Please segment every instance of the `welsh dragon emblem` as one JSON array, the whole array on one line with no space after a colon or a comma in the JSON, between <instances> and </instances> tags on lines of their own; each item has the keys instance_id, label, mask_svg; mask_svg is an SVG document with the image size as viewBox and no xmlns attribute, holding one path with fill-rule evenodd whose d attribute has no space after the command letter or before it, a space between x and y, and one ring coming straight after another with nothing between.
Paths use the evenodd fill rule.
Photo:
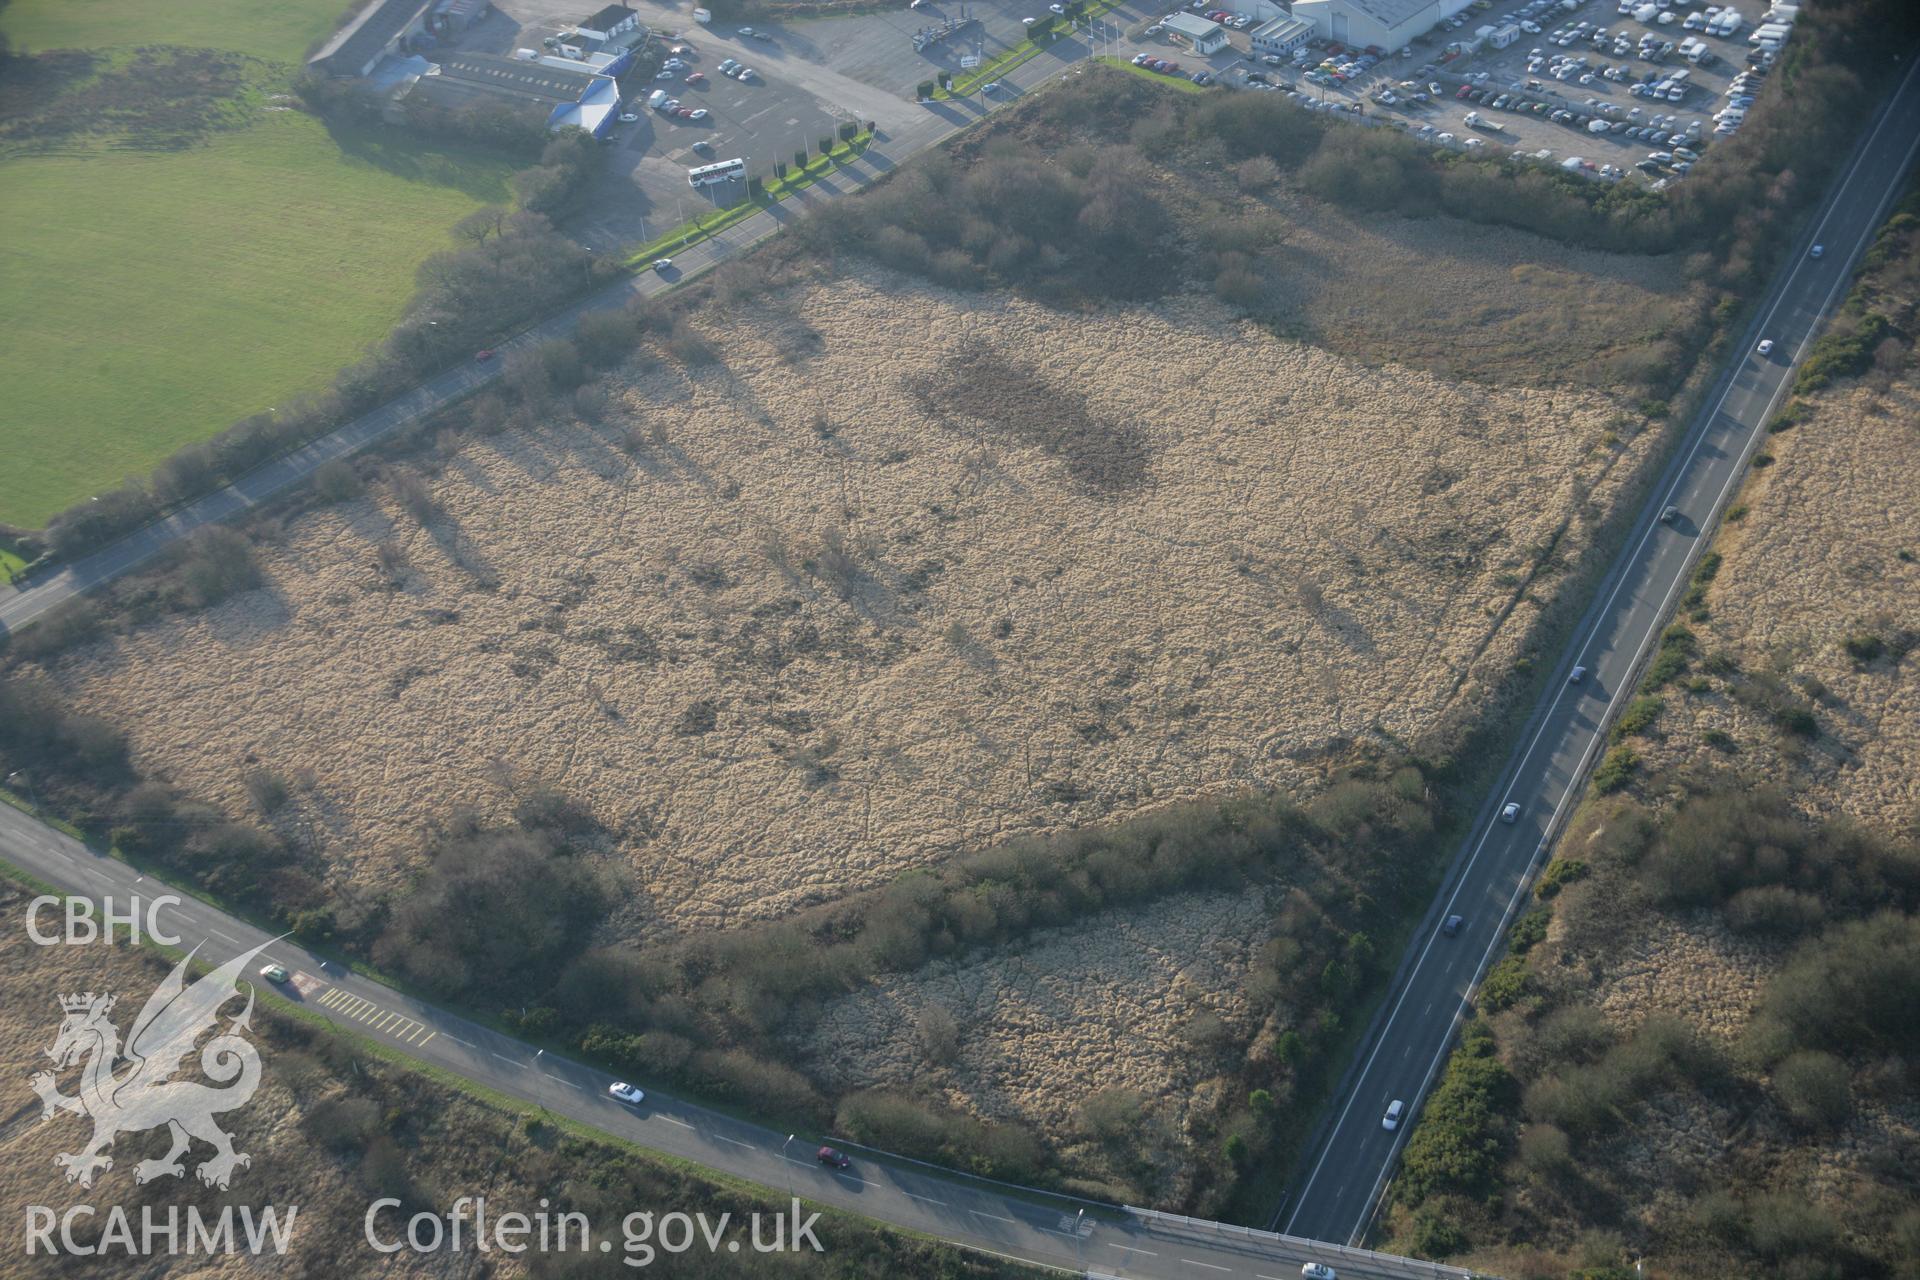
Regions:
<instances>
[{"instance_id":1,"label":"welsh dragon emblem","mask_svg":"<svg viewBox=\"0 0 1920 1280\"><path fill-rule=\"evenodd\" d=\"M231 1137L213 1118L247 1104L258 1087L261 1068L258 1051L243 1035L249 1028L254 992L248 984L246 1007L200 1049L200 1067L206 1078L226 1087L172 1078L204 1032L217 1028L220 1008L241 994L237 980L266 945L262 944L189 985L185 975L192 956L184 957L154 991L133 1023L124 1048L110 1015L117 997L89 992L60 998L64 1018L53 1046L45 1051L58 1072L83 1063L78 1095L61 1093L54 1072L39 1071L28 1081L43 1102L43 1123L64 1111L92 1118L93 1137L80 1152L56 1155L68 1181L90 1188L96 1174L113 1168L108 1153L119 1134L167 1127L173 1144L163 1159L142 1159L134 1168L137 1183L185 1173L181 1159L195 1138L214 1147L214 1155L195 1169L202 1183L225 1190L236 1169L250 1165L250 1157L233 1149Z\"/></svg>"}]
</instances>

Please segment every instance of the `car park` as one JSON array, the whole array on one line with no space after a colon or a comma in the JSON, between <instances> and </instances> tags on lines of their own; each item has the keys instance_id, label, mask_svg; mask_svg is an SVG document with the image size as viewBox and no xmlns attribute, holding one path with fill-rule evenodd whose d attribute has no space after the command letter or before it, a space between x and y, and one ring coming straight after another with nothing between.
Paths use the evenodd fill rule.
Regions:
<instances>
[{"instance_id":1,"label":"car park","mask_svg":"<svg viewBox=\"0 0 1920 1280\"><path fill-rule=\"evenodd\" d=\"M625 1082L614 1082L609 1087L609 1093L615 1100L631 1105L636 1105L642 1102L645 1096L643 1091L637 1087Z\"/></svg>"}]
</instances>

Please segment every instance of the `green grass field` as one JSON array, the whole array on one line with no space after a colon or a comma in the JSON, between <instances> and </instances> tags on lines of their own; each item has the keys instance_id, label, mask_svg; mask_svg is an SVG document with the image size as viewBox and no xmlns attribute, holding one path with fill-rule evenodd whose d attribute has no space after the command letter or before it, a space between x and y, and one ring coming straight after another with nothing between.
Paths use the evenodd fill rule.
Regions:
<instances>
[{"instance_id":1,"label":"green grass field","mask_svg":"<svg viewBox=\"0 0 1920 1280\"><path fill-rule=\"evenodd\" d=\"M38 52L59 48L100 48L163 44L225 49L288 64L298 64L306 47L329 34L350 6L350 0L15 0L0 13L0 25L19 51Z\"/></svg>"},{"instance_id":2,"label":"green grass field","mask_svg":"<svg viewBox=\"0 0 1920 1280\"><path fill-rule=\"evenodd\" d=\"M370 141L342 150L319 123L294 111L274 111L255 124L184 153L101 152L77 158L24 158L0 163L0 225L9 228L8 252L0 257L0 380L8 407L0 435L0 522L34 528L64 506L128 475L142 473L171 451L302 390L319 387L387 331L411 293L414 269L425 256L450 244L448 228L474 206L508 199L507 161L446 159Z\"/></svg>"},{"instance_id":3,"label":"green grass field","mask_svg":"<svg viewBox=\"0 0 1920 1280\"><path fill-rule=\"evenodd\" d=\"M6 232L0 271L0 404L0 523L35 529L66 505L150 468L183 443L209 437L241 418L326 383L388 332L410 294L419 261L450 244L449 227L479 204L510 201L510 161L488 155L415 146L399 132L339 137L302 112L256 107L251 122L182 151L143 151L87 140L58 154L0 160L0 225ZM273 60L261 69L261 85L274 88L310 42L330 29L342 0L211 0L166 4L121 0L28 0L0 12L9 35L31 47L170 42L242 50Z\"/></svg>"}]
</instances>

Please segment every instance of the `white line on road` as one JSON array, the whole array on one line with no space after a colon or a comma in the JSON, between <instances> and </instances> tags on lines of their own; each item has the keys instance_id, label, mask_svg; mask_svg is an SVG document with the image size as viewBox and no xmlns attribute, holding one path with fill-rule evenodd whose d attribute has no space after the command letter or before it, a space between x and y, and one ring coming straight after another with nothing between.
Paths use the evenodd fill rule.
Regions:
<instances>
[{"instance_id":1,"label":"white line on road","mask_svg":"<svg viewBox=\"0 0 1920 1280\"><path fill-rule=\"evenodd\" d=\"M1181 1262L1188 1265L1197 1266L1213 1270L1225 1272L1232 1270L1227 1267L1191 1259L1181 1258Z\"/></svg>"},{"instance_id":2,"label":"white line on road","mask_svg":"<svg viewBox=\"0 0 1920 1280\"><path fill-rule=\"evenodd\" d=\"M516 1066L520 1065L516 1060L494 1053L490 1052L490 1056L492 1056L499 1060Z\"/></svg>"},{"instance_id":3,"label":"white line on road","mask_svg":"<svg viewBox=\"0 0 1920 1280\"><path fill-rule=\"evenodd\" d=\"M444 1033L445 1037L471 1050L474 1046L470 1043L453 1036L449 1033Z\"/></svg>"},{"instance_id":4,"label":"white line on road","mask_svg":"<svg viewBox=\"0 0 1920 1280\"><path fill-rule=\"evenodd\" d=\"M717 1134L709 1135L718 1140L751 1150L753 1149L752 1144Z\"/></svg>"},{"instance_id":5,"label":"white line on road","mask_svg":"<svg viewBox=\"0 0 1920 1280\"><path fill-rule=\"evenodd\" d=\"M946 1202L908 1192L901 1193L911 1199L943 1207L947 1207Z\"/></svg>"},{"instance_id":6,"label":"white line on road","mask_svg":"<svg viewBox=\"0 0 1920 1280\"><path fill-rule=\"evenodd\" d=\"M663 1115L658 1115L656 1118L683 1128L691 1130L695 1128L694 1125L671 1116Z\"/></svg>"},{"instance_id":7,"label":"white line on road","mask_svg":"<svg viewBox=\"0 0 1920 1280\"><path fill-rule=\"evenodd\" d=\"M1159 1256L1156 1252L1113 1242L1109 1242L1109 1247L1111 1247L1132 1253L1139 1253L1148 1256Z\"/></svg>"},{"instance_id":8,"label":"white line on road","mask_svg":"<svg viewBox=\"0 0 1920 1280\"><path fill-rule=\"evenodd\" d=\"M541 1070L540 1074L549 1079L572 1088L580 1088L581 1086L574 1082Z\"/></svg>"},{"instance_id":9,"label":"white line on road","mask_svg":"<svg viewBox=\"0 0 1920 1280\"><path fill-rule=\"evenodd\" d=\"M844 1173L840 1173L835 1176L862 1187L869 1187L879 1185L865 1181L853 1175Z\"/></svg>"},{"instance_id":10,"label":"white line on road","mask_svg":"<svg viewBox=\"0 0 1920 1280\"><path fill-rule=\"evenodd\" d=\"M1015 1219L987 1213L977 1210L969 1210L973 1215L998 1221L1018 1225Z\"/></svg>"},{"instance_id":11,"label":"white line on road","mask_svg":"<svg viewBox=\"0 0 1920 1280\"><path fill-rule=\"evenodd\" d=\"M218 930L212 929L207 930L212 936L220 938L229 943L237 946L241 945L237 940Z\"/></svg>"}]
</instances>

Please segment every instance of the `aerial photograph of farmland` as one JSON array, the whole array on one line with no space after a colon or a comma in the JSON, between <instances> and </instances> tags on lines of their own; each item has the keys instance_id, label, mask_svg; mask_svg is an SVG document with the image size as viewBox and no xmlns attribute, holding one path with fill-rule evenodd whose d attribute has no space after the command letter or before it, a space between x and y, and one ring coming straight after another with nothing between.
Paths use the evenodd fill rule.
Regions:
<instances>
[{"instance_id":1,"label":"aerial photograph of farmland","mask_svg":"<svg viewBox=\"0 0 1920 1280\"><path fill-rule=\"evenodd\" d=\"M1164 11L1126 0L722 0L567 8L550 0L216 0L188 6L10 0L0 7L0 404L0 902L14 1103L1 1136L16 1223L7 1275L806 1275L1404 1278L1920 1277L1920 461L1920 13L1895 0L1265 0Z\"/></svg>"}]
</instances>

